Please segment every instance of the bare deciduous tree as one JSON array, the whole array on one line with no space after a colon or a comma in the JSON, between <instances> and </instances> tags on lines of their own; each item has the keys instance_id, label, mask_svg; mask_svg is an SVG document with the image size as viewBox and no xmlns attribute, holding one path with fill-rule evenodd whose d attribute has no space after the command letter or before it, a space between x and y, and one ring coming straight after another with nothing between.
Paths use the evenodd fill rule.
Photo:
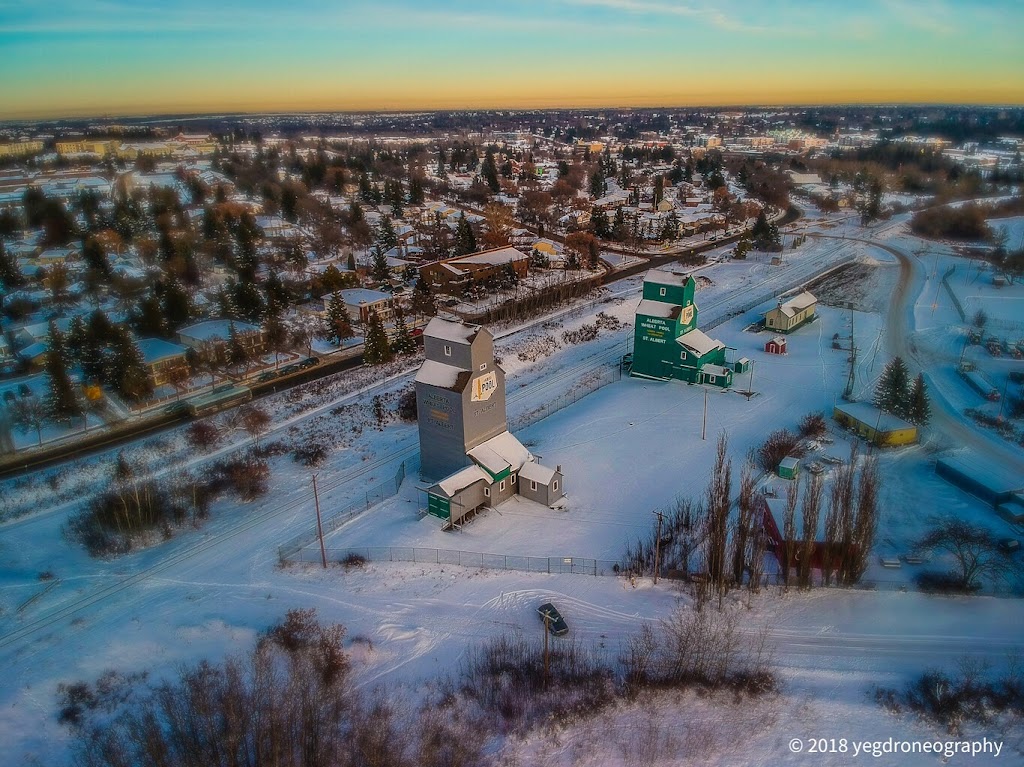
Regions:
<instances>
[{"instance_id":1,"label":"bare deciduous tree","mask_svg":"<svg viewBox=\"0 0 1024 767\"><path fill-rule=\"evenodd\" d=\"M798 583L800 587L806 589L812 587L813 561L818 529L823 491L823 483L820 475L805 475L804 492L801 507L801 528L800 559L798 565Z\"/></svg>"},{"instance_id":2,"label":"bare deciduous tree","mask_svg":"<svg viewBox=\"0 0 1024 767\"><path fill-rule=\"evenodd\" d=\"M1011 572L1011 561L999 546L998 541L991 532L954 517L948 516L935 519L932 529L917 542L917 549L930 552L944 552L952 556L956 569L949 574L955 579L955 585L964 590L973 590L980 587L982 578L1003 579Z\"/></svg>"}]
</instances>

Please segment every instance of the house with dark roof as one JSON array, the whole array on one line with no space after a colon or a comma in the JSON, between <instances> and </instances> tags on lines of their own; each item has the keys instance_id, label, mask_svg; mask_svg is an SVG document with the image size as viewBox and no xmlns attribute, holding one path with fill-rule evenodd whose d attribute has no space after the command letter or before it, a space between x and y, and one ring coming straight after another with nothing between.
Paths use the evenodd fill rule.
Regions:
<instances>
[{"instance_id":1,"label":"house with dark roof","mask_svg":"<svg viewBox=\"0 0 1024 767\"><path fill-rule=\"evenodd\" d=\"M460 293L469 287L500 276L511 269L520 279L528 276L530 256L511 246L502 246L459 257L440 260L420 267L421 274L428 283L450 293Z\"/></svg>"}]
</instances>

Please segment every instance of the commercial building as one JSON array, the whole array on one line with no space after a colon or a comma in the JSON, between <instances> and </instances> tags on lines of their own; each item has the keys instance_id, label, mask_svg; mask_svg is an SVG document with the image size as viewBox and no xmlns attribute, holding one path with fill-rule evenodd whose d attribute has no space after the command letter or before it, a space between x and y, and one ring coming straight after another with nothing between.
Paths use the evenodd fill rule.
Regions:
<instances>
[{"instance_id":1,"label":"commercial building","mask_svg":"<svg viewBox=\"0 0 1024 767\"><path fill-rule=\"evenodd\" d=\"M834 420L853 431L859 436L877 445L892 446L911 444L917 441L918 435L916 426L896 416L881 410L868 403L856 402L836 404L833 413Z\"/></svg>"}]
</instances>

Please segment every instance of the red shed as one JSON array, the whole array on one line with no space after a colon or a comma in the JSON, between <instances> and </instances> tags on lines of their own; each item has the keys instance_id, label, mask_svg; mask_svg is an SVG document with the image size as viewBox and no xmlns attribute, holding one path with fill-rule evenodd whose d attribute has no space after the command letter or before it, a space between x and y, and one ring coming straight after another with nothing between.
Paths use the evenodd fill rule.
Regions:
<instances>
[{"instance_id":1,"label":"red shed","mask_svg":"<svg viewBox=\"0 0 1024 767\"><path fill-rule=\"evenodd\" d=\"M787 339L781 336L775 336L766 343L764 348L765 352L772 354L787 354Z\"/></svg>"}]
</instances>

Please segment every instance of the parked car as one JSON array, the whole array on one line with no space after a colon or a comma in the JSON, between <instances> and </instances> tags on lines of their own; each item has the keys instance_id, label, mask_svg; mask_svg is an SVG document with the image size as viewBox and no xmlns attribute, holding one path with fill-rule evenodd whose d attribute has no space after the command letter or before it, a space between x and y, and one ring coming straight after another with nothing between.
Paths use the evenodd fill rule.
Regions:
<instances>
[{"instance_id":1,"label":"parked car","mask_svg":"<svg viewBox=\"0 0 1024 767\"><path fill-rule=\"evenodd\" d=\"M281 375L293 373L298 371L302 368L299 363L293 363L281 368L280 373Z\"/></svg>"},{"instance_id":2,"label":"parked car","mask_svg":"<svg viewBox=\"0 0 1024 767\"><path fill-rule=\"evenodd\" d=\"M314 357L310 356L312 357L308 357L299 363L299 367L304 369L318 365L320 363L320 359L318 357Z\"/></svg>"},{"instance_id":3,"label":"parked car","mask_svg":"<svg viewBox=\"0 0 1024 767\"><path fill-rule=\"evenodd\" d=\"M538 608L538 613L542 621L546 622L550 632L556 636L563 636L568 633L569 628L563 617L552 603L545 603Z\"/></svg>"},{"instance_id":4,"label":"parked car","mask_svg":"<svg viewBox=\"0 0 1024 767\"><path fill-rule=\"evenodd\" d=\"M260 382L266 382L272 380L279 374L274 371L268 371L263 373L256 379Z\"/></svg>"}]
</instances>

